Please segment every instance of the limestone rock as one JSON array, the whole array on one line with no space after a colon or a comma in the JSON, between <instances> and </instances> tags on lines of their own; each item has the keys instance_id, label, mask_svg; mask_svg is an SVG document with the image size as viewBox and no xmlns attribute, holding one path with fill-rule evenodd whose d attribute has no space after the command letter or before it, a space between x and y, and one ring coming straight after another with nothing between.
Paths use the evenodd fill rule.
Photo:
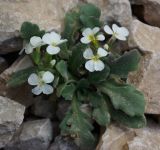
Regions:
<instances>
[{"instance_id":1,"label":"limestone rock","mask_svg":"<svg viewBox=\"0 0 160 150\"><path fill-rule=\"evenodd\" d=\"M52 139L52 125L49 119L45 119L41 120L29 121L23 124L21 129L19 130L10 143L9 143L5 149L6 150L47 150L48 147L50 142Z\"/></svg>"},{"instance_id":2,"label":"limestone rock","mask_svg":"<svg viewBox=\"0 0 160 150\"><path fill-rule=\"evenodd\" d=\"M54 142L49 149L50 150L79 150L78 146L74 143L71 139L62 137L63 136L60 136L56 137L56 138Z\"/></svg>"},{"instance_id":3,"label":"limestone rock","mask_svg":"<svg viewBox=\"0 0 160 150\"><path fill-rule=\"evenodd\" d=\"M5 97L0 96L0 148L7 144L12 137L15 131L18 129L22 122L23 121L25 108L24 106L12 100Z\"/></svg>"},{"instance_id":4,"label":"limestone rock","mask_svg":"<svg viewBox=\"0 0 160 150\"><path fill-rule=\"evenodd\" d=\"M138 47L141 51L146 52L152 52L150 53L158 52L159 50L160 44L159 40L160 36L160 29L156 27L153 27L145 24L136 19L133 19L131 26L131 27L130 31L131 29L129 40L129 46L132 47Z\"/></svg>"},{"instance_id":5,"label":"limestone rock","mask_svg":"<svg viewBox=\"0 0 160 150\"><path fill-rule=\"evenodd\" d=\"M8 65L7 61L2 57L0 57L0 73L2 73L6 68L7 70Z\"/></svg>"},{"instance_id":6,"label":"limestone rock","mask_svg":"<svg viewBox=\"0 0 160 150\"><path fill-rule=\"evenodd\" d=\"M147 23L153 26L155 26L160 27L160 20L159 22L160 14L160 1L158 0L131 0L131 2L133 5L134 7L135 5L135 9L139 7L140 9L139 8L137 14L136 12L137 17L141 18Z\"/></svg>"},{"instance_id":7,"label":"limestone rock","mask_svg":"<svg viewBox=\"0 0 160 150\"><path fill-rule=\"evenodd\" d=\"M117 125L117 124L113 124L109 126L103 135L100 143L98 147L97 146L97 150L124 150L124 148L129 140L133 139L134 135L134 131L130 129L120 126Z\"/></svg>"},{"instance_id":8,"label":"limestone rock","mask_svg":"<svg viewBox=\"0 0 160 150\"><path fill-rule=\"evenodd\" d=\"M160 50L159 52L160 46L160 41L159 43L160 35L160 29L156 27L152 27L144 24L137 20L133 20L132 24L131 33L130 46L134 46L139 48L144 54L143 58L142 59L141 64L138 71L130 76L128 81L133 84L137 86L137 88L143 92L145 96L147 104L146 107L146 113L153 114L160 114L160 99L159 101L160 93L160 87L159 89L160 81L160 75L159 77L160 71L160 58L159 60L160 54Z\"/></svg>"},{"instance_id":9,"label":"limestone rock","mask_svg":"<svg viewBox=\"0 0 160 150\"><path fill-rule=\"evenodd\" d=\"M129 150L160 150L160 128L158 124L152 123L151 124L149 123L148 127L144 127L146 128L136 130L136 136L132 141L128 142L128 144Z\"/></svg>"},{"instance_id":10,"label":"limestone rock","mask_svg":"<svg viewBox=\"0 0 160 150\"><path fill-rule=\"evenodd\" d=\"M121 24L123 26L129 27L130 24L132 20L132 16L131 7L129 1L130 0L84 0L86 1L94 4L99 7L102 11L102 20L104 20L108 22L117 22Z\"/></svg>"}]
</instances>

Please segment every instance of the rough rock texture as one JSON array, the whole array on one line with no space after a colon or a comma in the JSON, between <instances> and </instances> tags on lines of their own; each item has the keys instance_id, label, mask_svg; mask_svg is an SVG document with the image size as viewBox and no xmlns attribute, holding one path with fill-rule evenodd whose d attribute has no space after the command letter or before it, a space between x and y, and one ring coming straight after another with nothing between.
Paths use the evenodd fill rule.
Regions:
<instances>
[{"instance_id":1,"label":"rough rock texture","mask_svg":"<svg viewBox=\"0 0 160 150\"><path fill-rule=\"evenodd\" d=\"M139 70L135 73L134 73L130 76L129 81L130 82L136 85L144 94L147 102L146 109L146 113L156 114L160 114L160 99L159 101L160 93L160 87L159 89L160 81L160 75L159 77L160 71L160 41L159 43L160 35L160 29L156 27L152 27L148 25L146 25L141 22L137 20L133 20L131 28L131 33L129 45L135 47L137 47L144 53Z\"/></svg>"},{"instance_id":2,"label":"rough rock texture","mask_svg":"<svg viewBox=\"0 0 160 150\"><path fill-rule=\"evenodd\" d=\"M0 57L0 73L2 73L6 68L7 70L8 65L7 61L2 57Z\"/></svg>"},{"instance_id":3,"label":"rough rock texture","mask_svg":"<svg viewBox=\"0 0 160 150\"><path fill-rule=\"evenodd\" d=\"M137 10L136 15L141 18L145 20L145 22L146 22L151 25L155 26L160 27L160 20L159 22L160 14L160 1L158 0L131 0L131 2L133 5L134 7L135 5L135 10L137 7Z\"/></svg>"},{"instance_id":4,"label":"rough rock texture","mask_svg":"<svg viewBox=\"0 0 160 150\"><path fill-rule=\"evenodd\" d=\"M25 108L24 106L12 100L5 97L0 96L0 148L7 144L12 137L15 131L18 129L22 122L23 121Z\"/></svg>"},{"instance_id":5,"label":"rough rock texture","mask_svg":"<svg viewBox=\"0 0 160 150\"><path fill-rule=\"evenodd\" d=\"M50 142L52 139L52 125L49 119L45 119L41 120L29 121L23 124L22 127L13 138L11 142L12 143L9 143L5 149L6 150L47 150L48 147Z\"/></svg>"},{"instance_id":6,"label":"rough rock texture","mask_svg":"<svg viewBox=\"0 0 160 150\"><path fill-rule=\"evenodd\" d=\"M75 143L70 139L68 138L64 138L60 136L56 137L56 138L54 142L49 149L50 150L79 150L79 149Z\"/></svg>"},{"instance_id":7,"label":"rough rock texture","mask_svg":"<svg viewBox=\"0 0 160 150\"><path fill-rule=\"evenodd\" d=\"M132 16L131 7L129 1L130 0L85 0L85 1L95 4L100 8L101 8L102 12L102 20L104 20L108 22L117 22L121 24L123 26L129 27L130 24L132 20Z\"/></svg>"},{"instance_id":8,"label":"rough rock texture","mask_svg":"<svg viewBox=\"0 0 160 150\"><path fill-rule=\"evenodd\" d=\"M128 144L129 150L160 150L160 128L158 124L152 123L148 125L148 127L143 128L145 129L140 129L136 130L136 136L132 141L128 142Z\"/></svg>"},{"instance_id":9,"label":"rough rock texture","mask_svg":"<svg viewBox=\"0 0 160 150\"><path fill-rule=\"evenodd\" d=\"M131 140L132 138L133 140L134 135L134 131L130 129L123 127L121 127L115 124L113 124L109 126L103 135L100 143L98 147L97 146L97 150L124 150L124 148L126 145L127 141Z\"/></svg>"},{"instance_id":10,"label":"rough rock texture","mask_svg":"<svg viewBox=\"0 0 160 150\"><path fill-rule=\"evenodd\" d=\"M19 31L21 26L24 21L29 21L35 23L39 25L41 29L52 30L52 29L60 31L62 23L62 21L66 12L70 9L77 5L78 1L79 0L66 0L54 0L24 0L1 0L0 5L0 54L5 54L21 50L23 46L23 42L19 35Z\"/></svg>"}]
</instances>

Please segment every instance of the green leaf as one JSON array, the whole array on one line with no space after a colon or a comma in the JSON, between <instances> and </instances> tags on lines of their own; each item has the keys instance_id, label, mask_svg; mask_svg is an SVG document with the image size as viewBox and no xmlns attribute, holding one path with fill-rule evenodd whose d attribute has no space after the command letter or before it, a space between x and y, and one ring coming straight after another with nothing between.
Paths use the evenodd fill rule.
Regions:
<instances>
[{"instance_id":1,"label":"green leaf","mask_svg":"<svg viewBox=\"0 0 160 150\"><path fill-rule=\"evenodd\" d=\"M100 85L99 86L98 88L105 94L109 96L112 103L115 109L119 109L126 113L127 114L131 116L139 116L144 114L145 106L145 102L143 94L139 91L135 89L136 88L128 84L123 83L119 83L115 81L112 79L110 79Z\"/></svg>"},{"instance_id":2,"label":"green leaf","mask_svg":"<svg viewBox=\"0 0 160 150\"><path fill-rule=\"evenodd\" d=\"M79 80L77 84L77 89L81 89L79 90L84 89L85 89L89 87L89 83L87 79L83 78Z\"/></svg>"},{"instance_id":3,"label":"green leaf","mask_svg":"<svg viewBox=\"0 0 160 150\"><path fill-rule=\"evenodd\" d=\"M89 121L88 115L87 115L80 110L80 106L77 101L76 102L73 98L72 103L71 111L70 109L67 114L61 124L60 123L61 133L63 135L71 135L69 136L74 137L75 141L80 147L82 149L87 148L85 147L89 148L95 144L95 139L91 132L93 130L93 126L92 125ZM93 149L93 148L94 147L90 148Z\"/></svg>"},{"instance_id":4,"label":"green leaf","mask_svg":"<svg viewBox=\"0 0 160 150\"><path fill-rule=\"evenodd\" d=\"M72 84L64 84L60 85L57 89L57 96L60 97L61 96L65 98L65 100L72 100L73 96L74 93L76 89L75 85L71 83Z\"/></svg>"},{"instance_id":5,"label":"green leaf","mask_svg":"<svg viewBox=\"0 0 160 150\"><path fill-rule=\"evenodd\" d=\"M8 83L8 86L13 87L18 86L26 82L27 81L30 74L36 72L36 69L33 67L28 68L23 70L21 70L12 74L11 78L9 79L7 83Z\"/></svg>"},{"instance_id":6,"label":"green leaf","mask_svg":"<svg viewBox=\"0 0 160 150\"><path fill-rule=\"evenodd\" d=\"M113 111L112 109L111 115L113 120L118 121L118 122L123 124L131 128L141 128L146 126L146 119L144 115L136 116L132 117L127 115L123 112L122 111L118 111L114 109Z\"/></svg>"},{"instance_id":7,"label":"green leaf","mask_svg":"<svg viewBox=\"0 0 160 150\"><path fill-rule=\"evenodd\" d=\"M79 13L75 10L73 10L69 12L65 15L64 30L62 34L63 38L65 38L69 41L67 43L68 45L69 46L74 45L75 42L77 38L78 32L78 31L81 27L79 19Z\"/></svg>"},{"instance_id":8,"label":"green leaf","mask_svg":"<svg viewBox=\"0 0 160 150\"><path fill-rule=\"evenodd\" d=\"M77 73L79 68L80 68L81 65L85 63L85 60L83 56L83 51L85 50L86 46L86 45L79 43L73 47L72 50L72 54L70 58L69 59L69 64L68 62L69 66L69 67L72 72L72 73L76 74Z\"/></svg>"},{"instance_id":9,"label":"green leaf","mask_svg":"<svg viewBox=\"0 0 160 150\"><path fill-rule=\"evenodd\" d=\"M67 63L63 60L60 61L56 64L56 68L57 70L66 81L70 78L70 75L67 68Z\"/></svg>"},{"instance_id":10,"label":"green leaf","mask_svg":"<svg viewBox=\"0 0 160 150\"><path fill-rule=\"evenodd\" d=\"M97 18L87 16L83 15L82 16L81 14L80 19L82 23L85 28L90 27L88 28L100 27L101 25L101 23L99 19Z\"/></svg>"},{"instance_id":11,"label":"green leaf","mask_svg":"<svg viewBox=\"0 0 160 150\"><path fill-rule=\"evenodd\" d=\"M101 10L97 7L94 5L90 3L86 4L82 4L80 7L80 12L81 16L82 14L86 16L98 18L100 18L101 14Z\"/></svg>"},{"instance_id":12,"label":"green leaf","mask_svg":"<svg viewBox=\"0 0 160 150\"><path fill-rule=\"evenodd\" d=\"M123 78L126 78L127 77L129 72L134 71L136 71L138 69L138 65L141 57L140 52L139 54L138 50L133 50L129 52L127 52L122 56L109 64L110 68L111 75L112 74L114 74L119 76Z\"/></svg>"},{"instance_id":13,"label":"green leaf","mask_svg":"<svg viewBox=\"0 0 160 150\"><path fill-rule=\"evenodd\" d=\"M104 70L91 73L89 73L89 75L88 79L90 83L94 84L102 82L106 80L109 75L110 71L110 67L109 69L108 65L105 65L105 66Z\"/></svg>"},{"instance_id":14,"label":"green leaf","mask_svg":"<svg viewBox=\"0 0 160 150\"><path fill-rule=\"evenodd\" d=\"M38 26L39 25L33 24L30 22L24 22L21 27L21 30L20 30L22 38L28 41L29 41L32 36L38 36L42 37L45 33L45 31L44 30L40 30Z\"/></svg>"},{"instance_id":15,"label":"green leaf","mask_svg":"<svg viewBox=\"0 0 160 150\"><path fill-rule=\"evenodd\" d=\"M90 99L93 106L94 107L93 112L93 117L99 125L104 126L108 125L110 122L110 114L109 114L107 105L103 97L100 95L96 93L92 95L96 96L94 98L93 96L89 98L92 98Z\"/></svg>"}]
</instances>

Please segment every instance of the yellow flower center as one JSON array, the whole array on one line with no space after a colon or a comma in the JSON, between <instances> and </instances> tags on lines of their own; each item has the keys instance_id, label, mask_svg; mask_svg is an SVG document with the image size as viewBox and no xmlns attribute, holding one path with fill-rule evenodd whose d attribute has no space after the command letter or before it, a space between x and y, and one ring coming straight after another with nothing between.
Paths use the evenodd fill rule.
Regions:
<instances>
[{"instance_id":1,"label":"yellow flower center","mask_svg":"<svg viewBox=\"0 0 160 150\"><path fill-rule=\"evenodd\" d=\"M93 62L94 61L98 61L99 59L99 55L96 55L92 57Z\"/></svg>"}]
</instances>

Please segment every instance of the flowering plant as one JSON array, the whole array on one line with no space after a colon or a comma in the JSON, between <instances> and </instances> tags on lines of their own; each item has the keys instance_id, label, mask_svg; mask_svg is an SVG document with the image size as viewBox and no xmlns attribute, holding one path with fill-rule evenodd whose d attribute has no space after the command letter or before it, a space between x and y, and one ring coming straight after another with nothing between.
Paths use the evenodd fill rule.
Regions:
<instances>
[{"instance_id":1,"label":"flowering plant","mask_svg":"<svg viewBox=\"0 0 160 150\"><path fill-rule=\"evenodd\" d=\"M118 40L125 42L130 32L124 27L113 24L111 28L100 21L100 17L101 13L99 8L91 4L83 4L70 11L66 15L64 25L64 29L61 35L55 31L49 32L41 31L37 25L27 22L23 23L21 29L21 37L25 40L26 44L21 53L25 53L30 56L30 57L34 63L34 67L28 68L15 73L12 76L8 83L11 86L19 85L27 81L33 87L32 92L33 94L38 95L42 93L48 95L53 93L57 95L57 97L62 97L66 100L70 101L71 105L64 119L60 125L62 135L71 136L79 146L90 146L94 144L95 140L93 132L94 127L93 124L95 122L101 126L107 126L111 120L114 120L132 128L138 128L143 127L146 123L145 117L144 115L145 103L143 94L133 86L127 83L127 77L130 71L134 71L138 68L138 64L141 56L137 49L126 52L123 54L114 50L113 45ZM87 112L82 109L82 105L86 104L90 109Z\"/></svg>"}]
</instances>

